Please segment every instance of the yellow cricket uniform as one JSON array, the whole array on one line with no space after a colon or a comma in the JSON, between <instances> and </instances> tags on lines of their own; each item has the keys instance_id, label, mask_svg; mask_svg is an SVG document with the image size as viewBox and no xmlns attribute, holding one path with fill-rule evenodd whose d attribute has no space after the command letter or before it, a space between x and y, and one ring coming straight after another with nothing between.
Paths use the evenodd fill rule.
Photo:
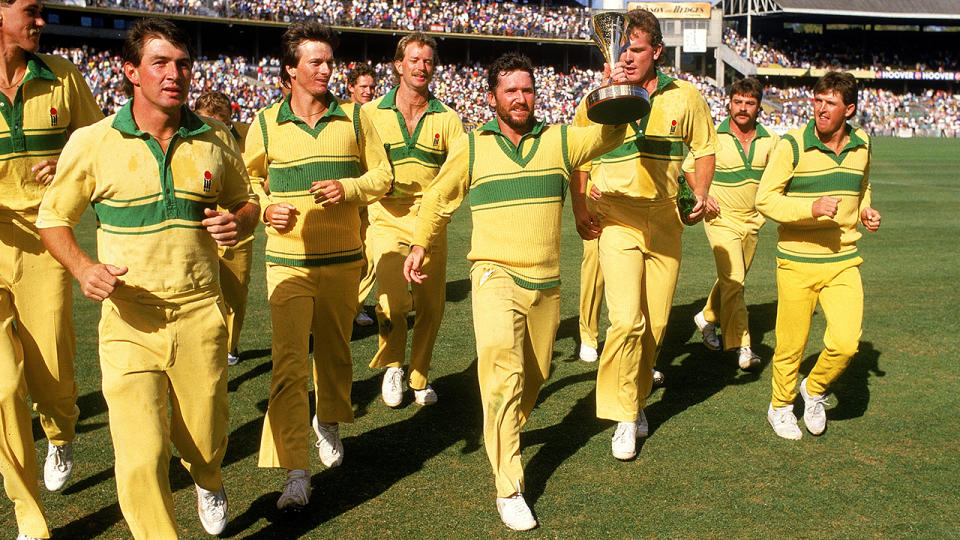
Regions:
<instances>
[{"instance_id":1,"label":"yellow cricket uniform","mask_svg":"<svg viewBox=\"0 0 960 540\"><path fill-rule=\"evenodd\" d=\"M598 247L600 264L605 279L606 299L611 324L598 368L597 387L597 417L623 422L635 421L652 387L652 370L667 323L680 265L682 224L676 205L678 182L685 145L695 159L716 153L716 134L707 104L695 87L688 82L671 78L657 71L657 89L650 96L651 112L638 123L631 123L622 145L582 168L602 193L597 212L602 229ZM581 103L574 123L580 126L587 122L585 105Z\"/></svg>"},{"instance_id":2,"label":"yellow cricket uniform","mask_svg":"<svg viewBox=\"0 0 960 540\"><path fill-rule=\"evenodd\" d=\"M808 377L807 390L811 395L823 395L826 389L844 370L858 349L862 329L863 295L859 266L862 262L856 243L861 236L858 227L860 212L871 205L869 176L871 153L869 137L863 130L846 126L850 140L838 155L822 144L816 134L815 122L811 120L805 127L789 131L777 145L759 184L756 202L757 209L767 217L779 223L777 253L778 308L776 327L776 348L773 360L773 407L791 405L795 399L797 376L808 337L811 318L819 300L827 324L824 339L824 348ZM839 198L837 214L834 218L812 216L812 203L824 195Z\"/></svg>"},{"instance_id":3,"label":"yellow cricket uniform","mask_svg":"<svg viewBox=\"0 0 960 540\"><path fill-rule=\"evenodd\" d=\"M599 332L599 324L604 288L604 280L599 261L599 238L590 240L583 240L583 246L580 277L579 314L579 333L581 344L596 349L598 348ZM586 200L588 211L596 211L595 203L589 196L592 184L588 179L585 192L587 196Z\"/></svg>"},{"instance_id":4,"label":"yellow cricket uniform","mask_svg":"<svg viewBox=\"0 0 960 540\"><path fill-rule=\"evenodd\" d=\"M102 115L82 76L74 65L60 56L26 54L26 72L13 101L0 93L0 279L4 280L22 350L22 365L7 369L21 371L42 427L50 443L60 446L73 441L79 412L76 403L78 389L74 379L75 334L73 325L71 276L44 248L35 226L38 207L46 187L30 169L44 159L56 160L68 138L75 130L101 119ZM36 484L35 459L0 465L4 472L8 495L20 506L17 513L22 533L36 537L49 537L41 513L19 520L22 509L29 507L39 512L39 501L25 502L35 498L35 487L23 492L22 486ZM29 427L24 431L5 430L5 442L13 448L28 444L33 453L33 435Z\"/></svg>"},{"instance_id":5,"label":"yellow cricket uniform","mask_svg":"<svg viewBox=\"0 0 960 540\"><path fill-rule=\"evenodd\" d=\"M352 364L349 346L363 256L358 205L370 203L389 189L391 177L384 149L365 109L352 108L349 116L332 95L329 108L312 128L292 113L289 97L260 111L246 139L244 159L255 191L262 194L264 212L269 205L285 202L297 208L293 225L282 232L268 225L266 246L267 282L273 329L272 353L273 367L270 396L260 445L259 466L309 470L308 427L310 423L307 385L309 366L308 340L312 332L320 356L314 355L313 368L317 418L322 422L351 422L354 418L351 404ZM309 191L313 181L339 179L345 190L345 200L338 204L318 205Z\"/></svg>"},{"instance_id":6,"label":"yellow cricket uniform","mask_svg":"<svg viewBox=\"0 0 960 540\"><path fill-rule=\"evenodd\" d=\"M361 239L363 243L363 255L364 265L363 265L357 298L357 314L363 311L366 299L373 291L375 280L374 253L372 249L372 245L367 239L367 231L369 227L369 215L367 206L361 206L359 210L361 222Z\"/></svg>"},{"instance_id":7,"label":"yellow cricket uniform","mask_svg":"<svg viewBox=\"0 0 960 540\"><path fill-rule=\"evenodd\" d=\"M562 208L570 173L578 166L622 143L625 125L572 128L539 123L515 145L501 132L497 119L456 140L434 186L425 194L413 241L414 245L431 246L468 193L473 223L471 248L467 258L474 262L471 272L473 311L481 395L483 405L485 447L494 472L498 497L507 497L523 490L523 473L520 455L519 433L535 405L540 387L549 375L553 344L559 322L559 262Z\"/></svg>"},{"instance_id":8,"label":"yellow cricket uniform","mask_svg":"<svg viewBox=\"0 0 960 540\"><path fill-rule=\"evenodd\" d=\"M744 149L737 138L730 130L730 121L728 117L717 128L719 149L716 155L716 167L709 194L719 203L720 212L717 217L704 221L704 229L714 255L718 278L711 290L703 311L704 320L718 324L723 330L722 334L724 350L751 346L748 323L748 315L744 295L745 278L753 260L764 218L755 208L756 191L765 167L779 137L758 124L749 149ZM690 176L694 171L693 159L688 157L683 164L683 170Z\"/></svg>"},{"instance_id":9,"label":"yellow cricket uniform","mask_svg":"<svg viewBox=\"0 0 960 540\"><path fill-rule=\"evenodd\" d=\"M447 250L445 233L437 236L429 251L429 259L424 262L423 271L433 278L423 284L408 285L402 274L402 267L410 248L423 193L429 189L445 160L452 142L464 133L462 123L456 112L430 95L426 111L420 119L413 133L409 133L404 119L396 104L397 88L364 106L364 110L370 113L393 167L394 183L388 195L370 206L368 238L374 255L378 302L376 310L379 324L379 349L370 363L370 368L401 367L405 364L407 336L407 316L412 307L416 305L407 384L414 389L426 388L433 349L445 307Z\"/></svg>"},{"instance_id":10,"label":"yellow cricket uniform","mask_svg":"<svg viewBox=\"0 0 960 540\"><path fill-rule=\"evenodd\" d=\"M74 227L91 203L98 219L98 258L101 263L128 268L120 286L102 304L99 332L99 351L103 394L108 406L119 503L135 538L175 538L177 533L168 473L172 440L195 484L215 492L222 487L220 467L227 443L228 410L226 364L226 327L219 298L217 245L201 223L206 208L234 208L255 200L234 140L218 121L208 125L184 106L179 127L164 153L156 139L138 128L132 115L132 99L116 114L75 133L63 150L56 178L42 200L37 227Z\"/></svg>"}]
</instances>

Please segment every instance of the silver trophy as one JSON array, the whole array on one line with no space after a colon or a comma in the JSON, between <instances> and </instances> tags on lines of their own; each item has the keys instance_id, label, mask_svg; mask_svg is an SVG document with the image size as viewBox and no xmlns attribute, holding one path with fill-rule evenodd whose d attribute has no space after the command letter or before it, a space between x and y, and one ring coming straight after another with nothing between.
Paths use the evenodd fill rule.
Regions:
<instances>
[{"instance_id":1,"label":"silver trophy","mask_svg":"<svg viewBox=\"0 0 960 540\"><path fill-rule=\"evenodd\" d=\"M637 120L645 116L650 110L649 97L647 91L639 85L628 83L612 83L589 92L586 98L587 116L591 121L602 124L619 124ZM622 51L628 42L627 19L623 13L609 11L593 15L592 20L593 33L592 38L603 54L605 61L612 67L619 59Z\"/></svg>"}]
</instances>

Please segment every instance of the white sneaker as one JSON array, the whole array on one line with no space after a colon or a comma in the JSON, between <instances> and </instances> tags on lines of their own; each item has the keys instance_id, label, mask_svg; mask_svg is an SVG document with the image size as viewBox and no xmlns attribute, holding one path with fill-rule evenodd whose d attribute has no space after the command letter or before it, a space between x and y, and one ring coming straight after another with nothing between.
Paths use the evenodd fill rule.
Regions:
<instances>
[{"instance_id":1,"label":"white sneaker","mask_svg":"<svg viewBox=\"0 0 960 540\"><path fill-rule=\"evenodd\" d=\"M374 319L369 316L365 311L361 311L354 319L354 323L358 326L364 327L371 326L375 323Z\"/></svg>"},{"instance_id":2,"label":"white sneaker","mask_svg":"<svg viewBox=\"0 0 960 540\"><path fill-rule=\"evenodd\" d=\"M663 373L653 368L652 373L652 382L654 386L661 386L664 384L665 378Z\"/></svg>"},{"instance_id":3,"label":"white sneaker","mask_svg":"<svg viewBox=\"0 0 960 540\"><path fill-rule=\"evenodd\" d=\"M339 434L339 426L335 423L329 424L320 422L315 415L312 422L313 428L318 438L316 446L319 450L319 456L323 464L329 468L337 467L342 463L343 455L343 446Z\"/></svg>"},{"instance_id":4,"label":"white sneaker","mask_svg":"<svg viewBox=\"0 0 960 540\"><path fill-rule=\"evenodd\" d=\"M634 458L636 454L636 444L638 428L636 421L632 422L619 422L612 438L612 453L615 458L621 460L628 460Z\"/></svg>"},{"instance_id":5,"label":"white sneaker","mask_svg":"<svg viewBox=\"0 0 960 540\"><path fill-rule=\"evenodd\" d=\"M793 413L793 405L774 408L771 402L768 411L768 421L777 435L783 438L793 440L800 440L802 437L802 433L797 424L797 419Z\"/></svg>"},{"instance_id":6,"label":"white sneaker","mask_svg":"<svg viewBox=\"0 0 960 540\"><path fill-rule=\"evenodd\" d=\"M384 375L382 386L382 398L385 404L390 407L396 407L401 404L403 396L403 386L404 372L402 368L388 367Z\"/></svg>"},{"instance_id":7,"label":"white sneaker","mask_svg":"<svg viewBox=\"0 0 960 540\"><path fill-rule=\"evenodd\" d=\"M598 353L597 349L581 343L579 351L579 356L580 360L590 363L598 361Z\"/></svg>"},{"instance_id":8,"label":"white sneaker","mask_svg":"<svg viewBox=\"0 0 960 540\"><path fill-rule=\"evenodd\" d=\"M826 423L826 416L824 406L827 400L826 396L822 395L812 395L807 392L806 385L808 378L804 378L800 385L800 392L805 404L803 417L806 428L812 435L820 435L825 431Z\"/></svg>"},{"instance_id":9,"label":"white sneaker","mask_svg":"<svg viewBox=\"0 0 960 540\"><path fill-rule=\"evenodd\" d=\"M56 446L48 442L48 451L44 467L44 483L46 488L50 491L57 491L63 488L71 475L74 465L72 443L67 443L61 446Z\"/></svg>"},{"instance_id":10,"label":"white sneaker","mask_svg":"<svg viewBox=\"0 0 960 540\"><path fill-rule=\"evenodd\" d=\"M506 526L512 530L523 531L532 529L537 526L537 522L521 493L517 493L510 497L497 497L496 501L497 509L501 519Z\"/></svg>"},{"instance_id":11,"label":"white sneaker","mask_svg":"<svg viewBox=\"0 0 960 540\"><path fill-rule=\"evenodd\" d=\"M23 534L19 534L17 537L17 540L41 540L35 537L30 537Z\"/></svg>"},{"instance_id":12,"label":"white sneaker","mask_svg":"<svg viewBox=\"0 0 960 540\"><path fill-rule=\"evenodd\" d=\"M649 424L643 410L640 410L638 414L636 422L637 430L637 437L642 438L646 438L649 434Z\"/></svg>"},{"instance_id":13,"label":"white sneaker","mask_svg":"<svg viewBox=\"0 0 960 540\"><path fill-rule=\"evenodd\" d=\"M761 360L760 357L754 353L749 346L747 346L738 348L738 363L741 370L749 370L761 364Z\"/></svg>"},{"instance_id":14,"label":"white sneaker","mask_svg":"<svg viewBox=\"0 0 960 540\"><path fill-rule=\"evenodd\" d=\"M419 390L414 390L414 395L416 403L423 405L431 405L437 403L439 397L429 384L423 389Z\"/></svg>"},{"instance_id":15,"label":"white sneaker","mask_svg":"<svg viewBox=\"0 0 960 540\"><path fill-rule=\"evenodd\" d=\"M720 342L716 332L716 325L706 321L702 311L695 315L694 320L695 324L702 334L702 341L706 347L712 350L718 350L720 347Z\"/></svg>"},{"instance_id":16,"label":"white sneaker","mask_svg":"<svg viewBox=\"0 0 960 540\"><path fill-rule=\"evenodd\" d=\"M227 361L228 366L234 366L238 364L240 360L238 350L228 352Z\"/></svg>"},{"instance_id":17,"label":"white sneaker","mask_svg":"<svg viewBox=\"0 0 960 540\"><path fill-rule=\"evenodd\" d=\"M223 487L217 492L209 491L195 484L198 500L198 513L202 526L208 534L215 535L222 533L226 526L228 514L228 502Z\"/></svg>"},{"instance_id":18,"label":"white sneaker","mask_svg":"<svg viewBox=\"0 0 960 540\"><path fill-rule=\"evenodd\" d=\"M299 511L304 509L309 502L309 497L311 492L310 475L307 470L299 469L288 470L287 479L284 485L283 491L277 502L277 507L279 510L292 511Z\"/></svg>"}]
</instances>

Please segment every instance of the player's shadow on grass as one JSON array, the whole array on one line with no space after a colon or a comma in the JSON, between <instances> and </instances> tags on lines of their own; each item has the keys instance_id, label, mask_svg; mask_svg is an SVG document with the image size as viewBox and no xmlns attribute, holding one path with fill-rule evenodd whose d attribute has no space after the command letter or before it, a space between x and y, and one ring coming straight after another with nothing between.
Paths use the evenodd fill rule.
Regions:
<instances>
[{"instance_id":1,"label":"player's shadow on grass","mask_svg":"<svg viewBox=\"0 0 960 540\"><path fill-rule=\"evenodd\" d=\"M471 287L471 283L469 279L461 279L446 282L446 302L458 303L468 298Z\"/></svg>"},{"instance_id":2,"label":"player's shadow on grass","mask_svg":"<svg viewBox=\"0 0 960 540\"><path fill-rule=\"evenodd\" d=\"M277 484L277 491L262 494L247 509L237 509L223 537L242 535L246 538L295 538L306 534L325 522L383 494L399 481L422 470L425 463L452 446L462 442L461 454L475 453L482 445L482 414L474 360L466 369L431 381L441 398L437 405L419 408L410 418L343 438L345 462L338 468L313 471L311 502L303 512L293 516L285 516L277 510L276 503L281 485ZM253 524L264 518L271 523L256 533L243 535ZM231 436L231 446L240 436L235 431ZM474 482L475 478L463 478L463 483Z\"/></svg>"},{"instance_id":3,"label":"player's shadow on grass","mask_svg":"<svg viewBox=\"0 0 960 540\"><path fill-rule=\"evenodd\" d=\"M828 395L832 393L836 399L836 405L831 409L827 409L827 419L832 420L843 420L861 417L867 410L870 398L869 380L871 376L880 377L885 376L885 372L879 366L880 351L874 348L872 342L860 342L858 352L851 360L845 371L833 382L827 390ZM819 350L809 355L801 364L798 381L802 381L805 376L812 370L820 354ZM803 403L798 394L795 410L802 410Z\"/></svg>"}]
</instances>

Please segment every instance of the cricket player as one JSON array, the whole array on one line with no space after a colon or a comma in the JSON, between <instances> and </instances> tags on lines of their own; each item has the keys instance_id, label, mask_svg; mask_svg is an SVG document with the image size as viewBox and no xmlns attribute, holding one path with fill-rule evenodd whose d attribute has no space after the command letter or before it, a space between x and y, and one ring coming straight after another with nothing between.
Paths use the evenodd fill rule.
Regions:
<instances>
[{"instance_id":1,"label":"cricket player","mask_svg":"<svg viewBox=\"0 0 960 540\"><path fill-rule=\"evenodd\" d=\"M187 35L167 19L139 19L128 31L123 47L124 87L133 97L118 113L76 132L64 148L55 180L43 198L37 223L46 247L76 277L85 296L103 303L98 335L103 394L108 406L120 508L135 538L177 538L169 476L172 440L196 486L201 523L208 534L220 534L226 525L228 508L220 468L226 448L228 417L226 354L227 334L218 281L217 245L231 245L254 228L259 211L234 139L220 122L206 123L186 108L193 58ZM90 204L98 218L98 260L91 259L78 245L72 230Z\"/></svg>"},{"instance_id":2,"label":"cricket player","mask_svg":"<svg viewBox=\"0 0 960 540\"><path fill-rule=\"evenodd\" d=\"M649 432L643 409L652 386L653 368L667 323L680 264L682 224L676 202L681 163L686 146L695 159L695 178L690 183L698 201L689 217L693 221L717 210L707 199L716 151L716 135L707 103L693 85L667 76L655 68L664 48L659 22L649 11L637 9L627 12L629 41L612 72L612 77L643 86L650 96L651 108L649 115L631 124L622 146L584 166L572 178L573 205L578 231L585 240L599 237L599 259L604 278L610 324L597 373L597 417L619 422L612 438L612 454L619 459L632 459L636 453L636 438ZM585 202L585 184L589 178L601 192L595 213L587 209ZM585 106L581 102L575 124L587 123Z\"/></svg>"},{"instance_id":3,"label":"cricket player","mask_svg":"<svg viewBox=\"0 0 960 540\"><path fill-rule=\"evenodd\" d=\"M434 238L436 245L430 246L428 258L424 262L424 272L435 278L427 282L408 285L402 277L402 266L412 244L415 225L423 194L431 185L447 157L450 143L464 133L462 123L457 113L436 99L429 89L437 61L437 44L433 38L418 32L401 37L395 52L394 69L398 85L385 95L363 108L370 113L382 141L389 149L389 158L394 171L394 183L388 195L369 207L370 225L367 239L372 245L376 269L378 302L376 310L379 324L379 349L370 363L370 368L386 368L382 384L382 399L390 407L401 406L407 341L407 317L412 307L416 310L410 350L408 384L418 404L429 405L437 402L437 394L428 383L428 374L435 342L445 307L447 246L445 230Z\"/></svg>"},{"instance_id":4,"label":"cricket player","mask_svg":"<svg viewBox=\"0 0 960 540\"><path fill-rule=\"evenodd\" d=\"M626 125L574 127L547 125L534 117L535 95L534 70L528 58L510 52L497 59L488 69L488 103L497 116L476 130L456 140L432 188L424 196L411 251L404 265L404 276L416 284L437 278L423 271L430 251L453 213L468 194L474 224L470 250L473 311L478 360L478 373L483 410L485 447L495 476L498 511L503 522L514 531L532 529L537 523L522 495L524 483L520 449L520 431L535 405L539 389L549 375L553 344L559 323L559 262L562 206L570 173L578 166L621 145Z\"/></svg>"},{"instance_id":5,"label":"cricket player","mask_svg":"<svg viewBox=\"0 0 960 540\"><path fill-rule=\"evenodd\" d=\"M231 367L239 362L238 344L246 310L253 255L254 230L231 246L218 246L218 251L220 266L220 284L226 311L226 318L228 333L228 345L227 362ZM216 119L224 123L229 129L241 150L244 144L244 138L250 126L239 122L233 122L230 98L221 92L208 92L198 97L195 104L195 112L200 115ZM219 211L227 211L221 207Z\"/></svg>"},{"instance_id":6,"label":"cricket player","mask_svg":"<svg viewBox=\"0 0 960 540\"><path fill-rule=\"evenodd\" d=\"M53 492L62 488L70 477L74 463L72 443L79 414L76 404L78 388L74 379L75 334L72 317L72 291L70 274L45 250L35 224L40 201L55 173L60 152L69 137L78 129L103 117L77 67L61 57L36 54L44 25L41 0L0 0L0 140L0 234L0 320L4 337L0 369L4 374L4 391L0 397L4 429L0 453L0 465L8 497L13 501L20 532L30 537L49 538L38 493L35 449L29 409L25 399L29 394L48 442L43 474L45 487Z\"/></svg>"},{"instance_id":7,"label":"cricket player","mask_svg":"<svg viewBox=\"0 0 960 540\"><path fill-rule=\"evenodd\" d=\"M365 108L352 107L349 116L328 89L338 38L330 28L311 21L292 24L281 37L281 66L291 82L291 95L259 112L247 138L244 159L255 190L261 195L267 238L265 258L267 286L273 330L272 347L273 369L269 401L261 439L258 466L287 469L287 479L276 506L282 510L298 511L308 505L310 492L308 427L311 423L307 381L312 370L314 382L316 415L311 418L322 463L328 467L338 466L344 458L338 423L354 421L351 403L352 363L349 346L363 260L358 205L369 203L387 192L392 178L384 149ZM311 366L308 347L311 332L317 345Z\"/></svg>"},{"instance_id":8,"label":"cricket player","mask_svg":"<svg viewBox=\"0 0 960 540\"><path fill-rule=\"evenodd\" d=\"M758 245L759 231L765 220L755 208L756 190L768 160L779 137L757 122L762 100L763 87L756 79L749 77L734 82L729 91L729 117L717 126L719 148L716 158L716 169L708 195L717 201L720 211L715 217L704 221L704 229L714 255L718 278L710 292L705 306L693 319L702 335L703 344L716 351L722 346L715 330L722 328L723 350L737 350L739 368L748 370L759 365L761 360L751 349L746 303L744 297L744 283ZM693 159L684 160L683 169L688 174L695 173Z\"/></svg>"},{"instance_id":9,"label":"cricket player","mask_svg":"<svg viewBox=\"0 0 960 540\"><path fill-rule=\"evenodd\" d=\"M804 402L804 424L812 435L821 435L826 428L826 389L845 369L857 351L862 330L863 292L859 266L863 262L855 242L861 237L858 222L871 233L879 229L882 214L871 207L869 174L871 159L870 139L862 129L855 129L848 123L855 113L858 102L857 80L847 72L829 71L813 87L813 119L804 127L789 131L776 146L758 188L756 206L761 213L778 223L777 266L778 304L776 327L776 347L773 360L772 398L768 411L768 420L778 437L798 440L803 436L793 411L799 369L808 337L811 318L818 301L826 321L823 349L809 375L799 383L799 390Z\"/></svg>"},{"instance_id":10,"label":"cricket player","mask_svg":"<svg viewBox=\"0 0 960 540\"><path fill-rule=\"evenodd\" d=\"M372 326L375 321L365 312L365 303L367 298L373 290L375 280L374 261L374 254L371 248L371 243L367 241L367 230L369 226L368 206L360 206L359 210L361 221L361 238L364 248L364 265L358 292L358 299L357 314L353 322L359 326ZM369 64L360 62L347 75L347 86L351 107L359 107L369 102L374 98L376 87L376 72ZM347 104L343 104L345 111L349 108Z\"/></svg>"}]
</instances>

